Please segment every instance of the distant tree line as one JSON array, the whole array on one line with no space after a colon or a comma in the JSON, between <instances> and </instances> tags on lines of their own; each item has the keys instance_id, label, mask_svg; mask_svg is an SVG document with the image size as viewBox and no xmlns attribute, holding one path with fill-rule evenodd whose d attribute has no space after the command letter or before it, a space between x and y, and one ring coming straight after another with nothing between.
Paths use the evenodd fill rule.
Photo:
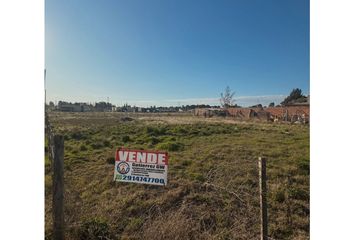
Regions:
<instances>
[{"instance_id":1,"label":"distant tree line","mask_svg":"<svg viewBox=\"0 0 354 240\"><path fill-rule=\"evenodd\" d=\"M291 92L281 103L281 105L289 105L301 103L305 103L308 102L308 97L302 94L302 90L298 88L296 88L291 91Z\"/></svg>"},{"instance_id":2,"label":"distant tree line","mask_svg":"<svg viewBox=\"0 0 354 240\"><path fill-rule=\"evenodd\" d=\"M198 104L165 107L161 106L158 107L154 106L146 107L142 107L132 106L126 103L122 106L117 106L107 102L102 101L95 103L73 102L59 101L56 106L52 101L47 104L45 108L55 111L102 111L131 112L184 112L193 110L197 108L220 108L239 107L235 102L234 95L236 93L231 91L230 87L227 86L224 92L220 94L220 105ZM309 98L302 94L302 90L298 88L294 88L290 93L280 104L283 106L299 104L305 103L309 103ZM260 104L249 106L249 108L264 108L267 106L263 106ZM268 107L280 107L280 105L275 106L275 102L270 102Z\"/></svg>"},{"instance_id":3,"label":"distant tree line","mask_svg":"<svg viewBox=\"0 0 354 240\"><path fill-rule=\"evenodd\" d=\"M117 106L107 102L88 103L80 102L73 102L59 101L56 106L51 100L48 105L46 105L47 109L54 111L96 111L100 112L105 111L128 112L183 112L193 110L197 108L220 108L220 106L215 105L201 104L197 104L177 106L161 106L139 107L130 105L127 103L123 104L123 106Z\"/></svg>"},{"instance_id":4,"label":"distant tree line","mask_svg":"<svg viewBox=\"0 0 354 240\"><path fill-rule=\"evenodd\" d=\"M280 103L282 105L277 105L276 107L291 105L301 104L305 103L308 104L309 102L309 97L306 96L302 94L302 90L298 88L294 88L290 93L287 97ZM227 86L224 92L220 94L220 104L223 108L236 107L237 107L237 105L234 98L235 92L232 91L229 86ZM255 105L249 106L249 108L264 108L267 106L262 106L262 104L257 104ZM272 103L269 103L268 107L275 107L275 102L270 102Z\"/></svg>"}]
</instances>

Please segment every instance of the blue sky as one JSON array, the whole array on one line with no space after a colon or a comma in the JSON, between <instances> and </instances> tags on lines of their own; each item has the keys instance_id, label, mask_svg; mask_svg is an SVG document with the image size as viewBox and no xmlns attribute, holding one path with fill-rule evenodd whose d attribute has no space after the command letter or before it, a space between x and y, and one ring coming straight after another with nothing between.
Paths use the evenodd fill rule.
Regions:
<instances>
[{"instance_id":1,"label":"blue sky","mask_svg":"<svg viewBox=\"0 0 354 240\"><path fill-rule=\"evenodd\" d=\"M261 103L266 104L272 101L278 103L294 88L301 88L305 94L309 94L309 0L303 0L158 0L73 0L46 0L45 15L45 58L47 73L47 100L56 101L60 100L89 102L104 101L109 97L110 102L120 105L126 102L140 106L161 105L181 105L197 103L217 104L221 93L227 85L236 92L237 104L245 106Z\"/></svg>"}]
</instances>

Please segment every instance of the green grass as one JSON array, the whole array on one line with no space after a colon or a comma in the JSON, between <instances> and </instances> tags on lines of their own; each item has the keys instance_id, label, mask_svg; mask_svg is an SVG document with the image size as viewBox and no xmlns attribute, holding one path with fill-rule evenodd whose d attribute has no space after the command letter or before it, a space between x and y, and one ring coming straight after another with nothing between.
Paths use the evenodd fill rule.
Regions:
<instances>
[{"instance_id":1,"label":"green grass","mask_svg":"<svg viewBox=\"0 0 354 240\"><path fill-rule=\"evenodd\" d=\"M257 239L259 232L259 221L258 178L257 160L260 155L267 158L269 221L269 235L275 239L309 239L309 126L259 123L227 123L199 120L184 124L185 117L167 116L138 120L139 115L131 115L132 121L123 121L120 114L78 114L62 113L50 118L56 131L65 136L65 219L70 228L66 233L67 239L80 239L83 235L88 239L97 239L97 234L113 239L154 239L178 238L183 239ZM169 162L168 185L164 187L112 182L115 149L122 146L126 148L163 150L169 152ZM50 185L51 183L49 163L46 157L46 209L49 205L51 197ZM52 235L50 207L46 214L46 237ZM179 120L172 125L169 120Z\"/></svg>"}]
</instances>

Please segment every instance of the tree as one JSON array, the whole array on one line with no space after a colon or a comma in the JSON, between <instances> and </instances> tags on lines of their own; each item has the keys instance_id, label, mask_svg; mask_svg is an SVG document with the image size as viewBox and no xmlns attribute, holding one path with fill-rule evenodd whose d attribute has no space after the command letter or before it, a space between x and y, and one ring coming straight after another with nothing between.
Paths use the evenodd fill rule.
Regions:
<instances>
[{"instance_id":1,"label":"tree","mask_svg":"<svg viewBox=\"0 0 354 240\"><path fill-rule=\"evenodd\" d=\"M231 92L231 90L229 86L227 86L224 93L221 93L221 95L220 102L222 107L227 108L233 106L235 102L235 100L233 99L235 92Z\"/></svg>"},{"instance_id":2,"label":"tree","mask_svg":"<svg viewBox=\"0 0 354 240\"><path fill-rule=\"evenodd\" d=\"M271 102L268 107L274 107L275 105L275 103L273 102Z\"/></svg>"},{"instance_id":3,"label":"tree","mask_svg":"<svg viewBox=\"0 0 354 240\"><path fill-rule=\"evenodd\" d=\"M285 98L283 102L281 102L281 105L285 105L289 104L302 102L306 102L306 95L305 97L302 93L302 90L298 88L294 89L293 89L288 97Z\"/></svg>"}]
</instances>

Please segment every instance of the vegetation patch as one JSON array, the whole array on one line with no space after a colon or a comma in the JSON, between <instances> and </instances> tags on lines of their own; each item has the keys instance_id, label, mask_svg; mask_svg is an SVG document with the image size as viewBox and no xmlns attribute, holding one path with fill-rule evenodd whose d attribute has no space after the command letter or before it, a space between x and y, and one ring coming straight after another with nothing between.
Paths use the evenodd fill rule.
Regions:
<instances>
[{"instance_id":1,"label":"vegetation patch","mask_svg":"<svg viewBox=\"0 0 354 240\"><path fill-rule=\"evenodd\" d=\"M108 224L104 221L99 219L95 219L84 222L79 230L78 235L79 239L83 240L87 240L106 239L110 239L111 237L111 233L110 233Z\"/></svg>"},{"instance_id":2,"label":"vegetation patch","mask_svg":"<svg viewBox=\"0 0 354 240\"><path fill-rule=\"evenodd\" d=\"M163 142L157 145L157 149L169 151L179 151L183 149L183 144L178 142L174 142L168 141L167 142Z\"/></svg>"},{"instance_id":3,"label":"vegetation patch","mask_svg":"<svg viewBox=\"0 0 354 240\"><path fill-rule=\"evenodd\" d=\"M269 236L274 239L309 239L309 176L310 172L309 139L309 126L239 122L215 117L208 119L173 114L169 116L160 114L139 114L131 115L134 121L121 121L125 114L113 113L79 113L74 115L70 113L52 113L49 117L55 131L65 136L64 164L65 196L64 200L66 225L73 227L65 231L66 239L225 239L257 239L259 235L259 206L258 157L263 156L267 157ZM120 147L138 149L167 151L169 155L168 184L164 187L131 183L113 182L113 170L115 162L115 150ZM51 207L52 193L51 167L47 150L45 160L45 234L47 239L52 238L52 211Z\"/></svg>"}]
</instances>

